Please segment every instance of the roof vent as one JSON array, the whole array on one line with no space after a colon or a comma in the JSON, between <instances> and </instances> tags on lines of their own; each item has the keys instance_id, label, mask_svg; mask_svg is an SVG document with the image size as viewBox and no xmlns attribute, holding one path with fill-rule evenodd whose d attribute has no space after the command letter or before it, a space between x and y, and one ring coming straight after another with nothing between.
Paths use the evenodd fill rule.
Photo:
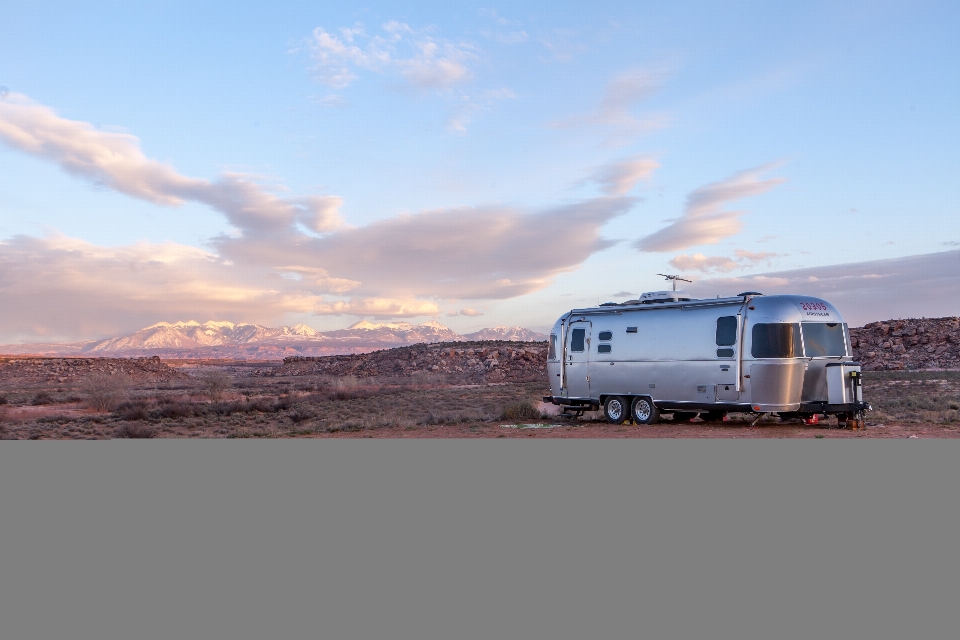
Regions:
<instances>
[{"instance_id":1,"label":"roof vent","mask_svg":"<svg viewBox=\"0 0 960 640\"><path fill-rule=\"evenodd\" d=\"M671 291L666 291L649 292L643 293L639 299L628 301L623 304L646 304L665 303L685 301L690 301L691 299L689 295L682 291Z\"/></svg>"}]
</instances>

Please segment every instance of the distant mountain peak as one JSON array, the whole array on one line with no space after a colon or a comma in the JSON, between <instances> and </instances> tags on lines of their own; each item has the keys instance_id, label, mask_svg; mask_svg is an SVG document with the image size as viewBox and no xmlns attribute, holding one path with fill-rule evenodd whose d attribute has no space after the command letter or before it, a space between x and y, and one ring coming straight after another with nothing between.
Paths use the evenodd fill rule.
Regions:
<instances>
[{"instance_id":1,"label":"distant mountain peak","mask_svg":"<svg viewBox=\"0 0 960 640\"><path fill-rule=\"evenodd\" d=\"M434 319L418 325L404 321L376 323L362 319L346 329L319 332L304 324L274 328L253 324L211 320L201 323L195 320L173 322L158 322L128 335L69 346L70 353L104 356L124 356L162 354L166 357L204 357L275 358L298 354L331 355L338 353L354 353L421 343L454 342L468 340L504 340L508 341L545 340L545 336L520 327L498 326L462 336ZM45 345L48 352L53 345Z\"/></svg>"}]
</instances>

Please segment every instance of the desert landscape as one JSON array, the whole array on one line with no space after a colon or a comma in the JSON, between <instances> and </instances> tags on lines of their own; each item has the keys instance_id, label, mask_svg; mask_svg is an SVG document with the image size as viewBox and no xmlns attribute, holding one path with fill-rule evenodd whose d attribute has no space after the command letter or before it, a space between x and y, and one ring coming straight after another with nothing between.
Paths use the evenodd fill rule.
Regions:
<instances>
[{"instance_id":1,"label":"desert landscape","mask_svg":"<svg viewBox=\"0 0 960 640\"><path fill-rule=\"evenodd\" d=\"M864 363L864 398L874 406L863 430L838 429L834 418L813 424L752 414L732 414L722 423L708 423L698 419L675 421L669 413L655 426L608 424L599 413L588 413L579 419L558 416L558 408L540 401L547 392L544 341L470 340L424 342L364 353L323 356L296 355L270 360L144 356L136 357L62 357L11 355L0 357L0 438L13 439L214 438L424 438L562 437L566 438L652 437L659 438L850 438L960 437L960 324L956 318L881 321L850 330L856 357Z\"/></svg>"}]
</instances>

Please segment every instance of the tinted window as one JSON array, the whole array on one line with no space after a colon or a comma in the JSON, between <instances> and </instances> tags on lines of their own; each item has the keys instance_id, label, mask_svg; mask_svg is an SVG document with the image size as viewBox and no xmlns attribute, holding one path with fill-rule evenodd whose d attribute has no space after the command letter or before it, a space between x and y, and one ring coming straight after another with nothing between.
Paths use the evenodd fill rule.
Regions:
<instances>
[{"instance_id":1,"label":"tinted window","mask_svg":"<svg viewBox=\"0 0 960 640\"><path fill-rule=\"evenodd\" d=\"M736 316L728 316L726 317L721 317L717 319L716 337L716 344L719 346L726 346L735 345L737 338L737 320Z\"/></svg>"},{"instance_id":2,"label":"tinted window","mask_svg":"<svg viewBox=\"0 0 960 640\"><path fill-rule=\"evenodd\" d=\"M612 332L608 331L601 331L599 334L599 340L604 341L608 341L612 339Z\"/></svg>"},{"instance_id":3,"label":"tinted window","mask_svg":"<svg viewBox=\"0 0 960 640\"><path fill-rule=\"evenodd\" d=\"M584 352L585 333L585 329L580 329L574 329L572 332L570 349L574 352Z\"/></svg>"},{"instance_id":4,"label":"tinted window","mask_svg":"<svg viewBox=\"0 0 960 640\"><path fill-rule=\"evenodd\" d=\"M844 325L837 323L823 323L803 322L802 327L804 342L804 356L809 357L838 356L847 356L844 336Z\"/></svg>"},{"instance_id":5,"label":"tinted window","mask_svg":"<svg viewBox=\"0 0 960 640\"><path fill-rule=\"evenodd\" d=\"M717 357L734 357L734 349L730 348L718 348L717 351Z\"/></svg>"},{"instance_id":6,"label":"tinted window","mask_svg":"<svg viewBox=\"0 0 960 640\"><path fill-rule=\"evenodd\" d=\"M761 323L754 326L752 332L752 344L751 352L754 358L790 358L799 356L800 340L800 325L783 323Z\"/></svg>"},{"instance_id":7,"label":"tinted window","mask_svg":"<svg viewBox=\"0 0 960 640\"><path fill-rule=\"evenodd\" d=\"M610 353L611 351L611 345L609 344L599 344L597 350L598 353Z\"/></svg>"},{"instance_id":8,"label":"tinted window","mask_svg":"<svg viewBox=\"0 0 960 640\"><path fill-rule=\"evenodd\" d=\"M556 334L551 334L550 336L548 352L548 360L556 360L556 346L557 338Z\"/></svg>"}]
</instances>

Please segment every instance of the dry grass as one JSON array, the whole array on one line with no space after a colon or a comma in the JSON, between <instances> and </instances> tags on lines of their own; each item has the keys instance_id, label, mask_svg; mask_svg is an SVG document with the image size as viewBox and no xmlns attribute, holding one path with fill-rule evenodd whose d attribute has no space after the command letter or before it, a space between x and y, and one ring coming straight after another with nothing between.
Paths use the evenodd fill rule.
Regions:
<instances>
[{"instance_id":1,"label":"dry grass","mask_svg":"<svg viewBox=\"0 0 960 640\"><path fill-rule=\"evenodd\" d=\"M76 388L35 385L25 389L8 386L3 393L8 402L0 408L0 438L71 438L80 439L172 437L237 438L267 438L321 435L398 436L414 433L489 433L501 431L498 424L541 421L537 403L545 391L543 383L455 385L436 373L404 378L367 378L306 376L297 378L242 378L218 392L178 383L136 388L119 376L92 376ZM869 372L865 377L865 397L876 409L867 418L872 423L893 422L934 425L945 430L960 430L960 372ZM574 424L595 424L589 416Z\"/></svg>"},{"instance_id":2,"label":"dry grass","mask_svg":"<svg viewBox=\"0 0 960 640\"><path fill-rule=\"evenodd\" d=\"M889 420L912 423L933 423L948 424L960 421L960 372L869 372L864 375L864 397L874 408L871 418L878 421Z\"/></svg>"}]
</instances>

